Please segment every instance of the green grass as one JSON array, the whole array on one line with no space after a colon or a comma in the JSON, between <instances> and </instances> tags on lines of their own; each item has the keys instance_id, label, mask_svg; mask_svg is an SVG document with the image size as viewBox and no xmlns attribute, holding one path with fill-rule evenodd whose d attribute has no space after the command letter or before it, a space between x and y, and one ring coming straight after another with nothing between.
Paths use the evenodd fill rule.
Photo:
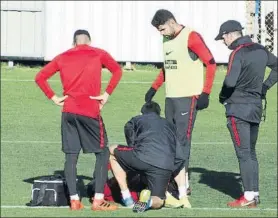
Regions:
<instances>
[{"instance_id":1,"label":"green grass","mask_svg":"<svg viewBox=\"0 0 278 218\"><path fill-rule=\"evenodd\" d=\"M61 109L48 100L32 81L39 68L33 68L18 66L11 69L1 63L1 207L1 216L5 217L20 216L33 217L100 216L120 217L127 216L138 216L127 209L123 209L110 213L93 212L88 209L80 212L71 212L67 209L57 209L3 208L3 206L23 206L30 201L31 189L31 184L25 181L31 178L51 174L55 171L63 170L64 156L61 151L60 136L60 121ZM269 208L277 208L277 93L277 86L269 91L268 96L267 121L261 125L257 147L260 171L260 195L262 203L258 207L263 210L227 210L226 203L236 197L239 192L241 183L238 179L238 164L233 147L226 125L225 112L223 106L218 103L218 96L225 73L225 68L219 66L211 96L209 109L199 112L193 133L190 168L193 194L190 200L194 209L165 210L149 211L139 216L154 216L158 217L173 216L194 216L219 217L238 216L243 217L252 216L277 216L277 210L265 210ZM159 71L154 68L148 68L135 71L125 72L119 85L109 100L108 104L103 108L103 117L105 122L110 143L117 142L124 142L123 125L133 116L138 114L144 101L144 95ZM88 184L94 165L95 156L80 154L78 166L78 176L84 178L84 183ZM57 94L61 94L61 84L56 80L60 78L56 74L50 82ZM164 87L158 91L154 99L164 107ZM110 77L110 73L104 72L103 80L107 81ZM126 82L137 81L150 82L149 84L127 83ZM84 205L89 206L88 198L83 198ZM103 89L108 84L104 82ZM223 208L222 210L214 208Z\"/></svg>"}]
</instances>

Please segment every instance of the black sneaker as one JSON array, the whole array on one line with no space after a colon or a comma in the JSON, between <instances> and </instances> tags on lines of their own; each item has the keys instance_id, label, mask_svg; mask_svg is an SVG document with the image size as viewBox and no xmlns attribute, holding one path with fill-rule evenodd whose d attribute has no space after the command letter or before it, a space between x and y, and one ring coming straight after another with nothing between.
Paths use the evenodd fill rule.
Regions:
<instances>
[{"instance_id":1,"label":"black sneaker","mask_svg":"<svg viewBox=\"0 0 278 218\"><path fill-rule=\"evenodd\" d=\"M191 196L192 192L192 190L189 186L186 191L187 192L187 196Z\"/></svg>"},{"instance_id":2,"label":"black sneaker","mask_svg":"<svg viewBox=\"0 0 278 218\"><path fill-rule=\"evenodd\" d=\"M135 203L132 209L134 213L142 213L149 209L148 204L149 203L143 202L138 201L136 202Z\"/></svg>"},{"instance_id":3,"label":"black sneaker","mask_svg":"<svg viewBox=\"0 0 278 218\"><path fill-rule=\"evenodd\" d=\"M136 202L133 207L133 212L137 213L141 213L146 211L146 210L150 209L150 202L151 194L150 190L145 189L143 190L142 190L139 197L139 201Z\"/></svg>"},{"instance_id":4,"label":"black sneaker","mask_svg":"<svg viewBox=\"0 0 278 218\"><path fill-rule=\"evenodd\" d=\"M259 196L255 196L255 198L254 198L257 205L261 203L260 201L260 197Z\"/></svg>"}]
</instances>

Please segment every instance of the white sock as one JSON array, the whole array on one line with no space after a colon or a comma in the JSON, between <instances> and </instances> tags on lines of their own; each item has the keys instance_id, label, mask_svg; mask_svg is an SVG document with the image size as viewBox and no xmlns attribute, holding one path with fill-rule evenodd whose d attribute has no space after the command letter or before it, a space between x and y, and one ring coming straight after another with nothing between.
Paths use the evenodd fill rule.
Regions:
<instances>
[{"instance_id":1,"label":"white sock","mask_svg":"<svg viewBox=\"0 0 278 218\"><path fill-rule=\"evenodd\" d=\"M129 189L125 189L127 190L121 191L123 199L126 199L131 197L131 195Z\"/></svg>"},{"instance_id":2,"label":"white sock","mask_svg":"<svg viewBox=\"0 0 278 218\"><path fill-rule=\"evenodd\" d=\"M255 197L259 196L259 192L253 192L253 193Z\"/></svg>"},{"instance_id":3,"label":"white sock","mask_svg":"<svg viewBox=\"0 0 278 218\"><path fill-rule=\"evenodd\" d=\"M254 199L254 192L252 191L246 191L245 193L244 191L244 196L246 200L250 201Z\"/></svg>"},{"instance_id":4,"label":"white sock","mask_svg":"<svg viewBox=\"0 0 278 218\"><path fill-rule=\"evenodd\" d=\"M149 205L150 209L153 203L152 199L150 199Z\"/></svg>"},{"instance_id":5,"label":"white sock","mask_svg":"<svg viewBox=\"0 0 278 218\"><path fill-rule=\"evenodd\" d=\"M104 194L102 193L95 193L94 198L94 199L98 200L102 200L104 198Z\"/></svg>"},{"instance_id":6,"label":"white sock","mask_svg":"<svg viewBox=\"0 0 278 218\"><path fill-rule=\"evenodd\" d=\"M188 173L189 172L186 172L185 181L185 186L187 190L189 187Z\"/></svg>"},{"instance_id":7,"label":"white sock","mask_svg":"<svg viewBox=\"0 0 278 218\"><path fill-rule=\"evenodd\" d=\"M180 199L185 196L187 195L186 186L185 185L183 186L178 187L179 193L179 199Z\"/></svg>"},{"instance_id":8,"label":"white sock","mask_svg":"<svg viewBox=\"0 0 278 218\"><path fill-rule=\"evenodd\" d=\"M76 195L71 195L70 198L72 200L79 200L79 198L78 194L74 194Z\"/></svg>"}]
</instances>

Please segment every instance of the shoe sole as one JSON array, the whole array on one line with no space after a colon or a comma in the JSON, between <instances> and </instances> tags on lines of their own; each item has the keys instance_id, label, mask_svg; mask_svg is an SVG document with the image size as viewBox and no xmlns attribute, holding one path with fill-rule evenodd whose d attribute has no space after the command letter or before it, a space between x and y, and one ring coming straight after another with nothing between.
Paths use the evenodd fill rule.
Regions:
<instances>
[{"instance_id":1,"label":"shoe sole","mask_svg":"<svg viewBox=\"0 0 278 218\"><path fill-rule=\"evenodd\" d=\"M70 206L70 210L75 211L76 210L80 210L84 209L84 205L82 203L82 206L81 204L79 208L71 208Z\"/></svg>"},{"instance_id":2,"label":"shoe sole","mask_svg":"<svg viewBox=\"0 0 278 218\"><path fill-rule=\"evenodd\" d=\"M178 209L179 208L183 208L184 205L172 206L174 205L166 205L165 203L164 207L169 208Z\"/></svg>"},{"instance_id":3,"label":"shoe sole","mask_svg":"<svg viewBox=\"0 0 278 218\"><path fill-rule=\"evenodd\" d=\"M135 204L133 204L128 206L126 205L124 206L127 208L133 208Z\"/></svg>"},{"instance_id":4,"label":"shoe sole","mask_svg":"<svg viewBox=\"0 0 278 218\"><path fill-rule=\"evenodd\" d=\"M185 207L184 204L182 208L187 209L191 209L193 207L189 206L191 207Z\"/></svg>"},{"instance_id":5,"label":"shoe sole","mask_svg":"<svg viewBox=\"0 0 278 218\"><path fill-rule=\"evenodd\" d=\"M77 208L74 209L70 208L71 211L76 211L84 209L85 208L81 208L75 209Z\"/></svg>"},{"instance_id":6,"label":"shoe sole","mask_svg":"<svg viewBox=\"0 0 278 218\"><path fill-rule=\"evenodd\" d=\"M112 208L114 209L109 208L111 209L103 208L91 208L91 210L96 211L114 211L118 209L119 208Z\"/></svg>"},{"instance_id":7,"label":"shoe sole","mask_svg":"<svg viewBox=\"0 0 278 218\"><path fill-rule=\"evenodd\" d=\"M246 208L244 207L251 208L256 208L257 206L255 202L252 202L252 203L244 205L239 205L235 206L231 205L227 205L228 207L235 208Z\"/></svg>"}]
</instances>

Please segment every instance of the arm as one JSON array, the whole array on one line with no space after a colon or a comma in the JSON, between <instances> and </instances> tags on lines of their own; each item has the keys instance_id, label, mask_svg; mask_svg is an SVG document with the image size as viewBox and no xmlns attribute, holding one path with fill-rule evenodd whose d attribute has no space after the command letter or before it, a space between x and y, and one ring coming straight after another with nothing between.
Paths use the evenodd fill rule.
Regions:
<instances>
[{"instance_id":1,"label":"arm","mask_svg":"<svg viewBox=\"0 0 278 218\"><path fill-rule=\"evenodd\" d=\"M272 70L269 75L267 79L265 80L263 84L269 89L277 83L277 71Z\"/></svg>"},{"instance_id":2,"label":"arm","mask_svg":"<svg viewBox=\"0 0 278 218\"><path fill-rule=\"evenodd\" d=\"M122 70L119 64L113 59L111 55L104 51L101 57L101 61L104 66L112 73L112 76L106 89L106 93L110 96L118 84L122 76Z\"/></svg>"},{"instance_id":3,"label":"arm","mask_svg":"<svg viewBox=\"0 0 278 218\"><path fill-rule=\"evenodd\" d=\"M126 140L128 146L133 147L135 142L135 135L136 137L135 130L135 125L134 118L133 118L127 122L124 127L124 131Z\"/></svg>"},{"instance_id":4,"label":"arm","mask_svg":"<svg viewBox=\"0 0 278 218\"><path fill-rule=\"evenodd\" d=\"M221 91L219 95L219 102L223 104L225 100L226 100L231 96L234 91L238 78L240 74L242 65L241 62L241 55L240 51L236 51L236 50L232 52L230 56L229 61L227 73L225 78L223 84Z\"/></svg>"},{"instance_id":5,"label":"arm","mask_svg":"<svg viewBox=\"0 0 278 218\"><path fill-rule=\"evenodd\" d=\"M195 53L204 64L206 67L206 78L204 84L203 93L210 94L215 76L216 70L216 64L213 56L208 48L205 43L202 37L199 33L192 31L189 36L188 43L188 47L191 51Z\"/></svg>"},{"instance_id":6,"label":"arm","mask_svg":"<svg viewBox=\"0 0 278 218\"><path fill-rule=\"evenodd\" d=\"M100 110L101 110L108 100L109 97L112 93L118 84L122 76L122 71L120 65L113 59L111 55L104 51L103 52L101 56L101 63L111 72L112 76L106 89L105 93L99 96L91 96L88 98L92 99L97 100L100 102Z\"/></svg>"},{"instance_id":7,"label":"arm","mask_svg":"<svg viewBox=\"0 0 278 218\"><path fill-rule=\"evenodd\" d=\"M58 71L59 71L59 67L57 61L58 57L56 57L49 63L40 70L37 74L35 78L35 82L44 93L47 97L49 99L50 99L55 96L55 94L48 83L47 80L51 77Z\"/></svg>"},{"instance_id":8,"label":"arm","mask_svg":"<svg viewBox=\"0 0 278 218\"><path fill-rule=\"evenodd\" d=\"M189 36L188 43L188 47L190 54L191 55L199 57L199 58L206 66L206 78L204 84L204 86L202 92L197 101L196 108L198 110L202 110L208 107L209 105L209 95L211 92L213 81L215 76L216 68L216 64L214 59L210 51L206 45L201 35L196 32L192 31Z\"/></svg>"},{"instance_id":9,"label":"arm","mask_svg":"<svg viewBox=\"0 0 278 218\"><path fill-rule=\"evenodd\" d=\"M151 101L154 96L159 88L161 87L165 80L165 72L163 67L155 80L152 84L151 88L149 89L145 95L145 102L147 102Z\"/></svg>"},{"instance_id":10,"label":"arm","mask_svg":"<svg viewBox=\"0 0 278 218\"><path fill-rule=\"evenodd\" d=\"M268 60L267 65L271 70L271 71L268 77L264 82L263 85L267 87L268 90L270 88L277 83L277 57L271 53L272 52L267 51L268 55Z\"/></svg>"},{"instance_id":11,"label":"arm","mask_svg":"<svg viewBox=\"0 0 278 218\"><path fill-rule=\"evenodd\" d=\"M156 91L161 87L165 80L165 72L163 67L155 80L152 85L152 88L156 90Z\"/></svg>"}]
</instances>

